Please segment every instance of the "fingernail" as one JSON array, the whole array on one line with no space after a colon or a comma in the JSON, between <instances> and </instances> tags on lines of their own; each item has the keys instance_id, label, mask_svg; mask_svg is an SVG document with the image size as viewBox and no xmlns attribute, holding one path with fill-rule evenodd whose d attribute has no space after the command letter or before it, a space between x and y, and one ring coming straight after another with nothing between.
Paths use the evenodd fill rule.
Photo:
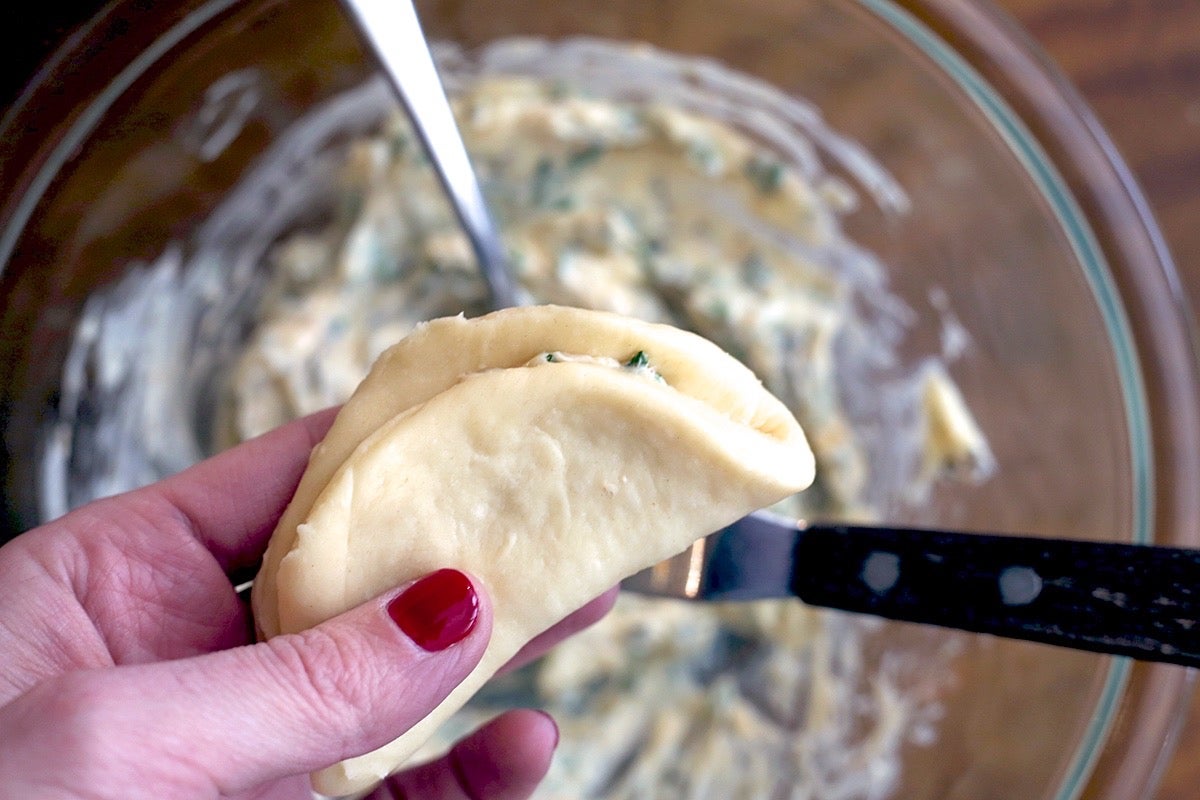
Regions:
<instances>
[{"instance_id":1,"label":"fingernail","mask_svg":"<svg viewBox=\"0 0 1200 800\"><path fill-rule=\"evenodd\" d=\"M443 569L426 576L413 584L389 603L387 609L389 616L405 634L424 650L432 652L443 650L462 640L473 630L478 616L479 598L469 578L462 572L452 569Z\"/></svg>"}]
</instances>

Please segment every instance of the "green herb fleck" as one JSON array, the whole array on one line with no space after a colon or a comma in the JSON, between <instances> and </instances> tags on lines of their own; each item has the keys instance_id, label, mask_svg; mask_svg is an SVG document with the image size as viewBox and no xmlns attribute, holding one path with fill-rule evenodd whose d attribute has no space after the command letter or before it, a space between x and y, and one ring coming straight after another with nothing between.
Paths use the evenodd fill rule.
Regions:
<instances>
[{"instance_id":1,"label":"green herb fleck","mask_svg":"<svg viewBox=\"0 0 1200 800\"><path fill-rule=\"evenodd\" d=\"M566 82L562 80L555 80L549 86L547 92L549 99L556 101L562 101L570 98L573 93L570 85Z\"/></svg>"},{"instance_id":2,"label":"green herb fleck","mask_svg":"<svg viewBox=\"0 0 1200 800\"><path fill-rule=\"evenodd\" d=\"M593 164L601 158L605 151L604 146L598 143L593 143L569 155L566 161L567 168L573 170L580 170Z\"/></svg>"},{"instance_id":3,"label":"green herb fleck","mask_svg":"<svg viewBox=\"0 0 1200 800\"><path fill-rule=\"evenodd\" d=\"M664 252L665 248L661 240L657 238L643 238L638 241L635 246L636 255L640 268L649 275L654 276L657 257Z\"/></svg>"},{"instance_id":4,"label":"green herb fleck","mask_svg":"<svg viewBox=\"0 0 1200 800\"><path fill-rule=\"evenodd\" d=\"M617 110L620 128L628 135L635 135L641 132L644 127L644 115L641 109L634 107L624 107Z\"/></svg>"},{"instance_id":5,"label":"green herb fleck","mask_svg":"<svg viewBox=\"0 0 1200 800\"><path fill-rule=\"evenodd\" d=\"M364 206L364 199L361 191L351 191L342 198L341 205L341 213L344 219L353 220L358 218Z\"/></svg>"},{"instance_id":6,"label":"green herb fleck","mask_svg":"<svg viewBox=\"0 0 1200 800\"><path fill-rule=\"evenodd\" d=\"M390 142L390 155L393 160L399 160L405 153L409 144L409 136L404 132L399 132L393 136Z\"/></svg>"},{"instance_id":7,"label":"green herb fleck","mask_svg":"<svg viewBox=\"0 0 1200 800\"><path fill-rule=\"evenodd\" d=\"M375 247L370 263L370 272L373 280L383 283L394 282L400 277L402 269L399 259L383 250L383 247Z\"/></svg>"},{"instance_id":8,"label":"green herb fleck","mask_svg":"<svg viewBox=\"0 0 1200 800\"><path fill-rule=\"evenodd\" d=\"M706 309L706 313L710 318L722 322L728 321L730 309L728 304L724 299L716 298L711 301Z\"/></svg>"},{"instance_id":9,"label":"green herb fleck","mask_svg":"<svg viewBox=\"0 0 1200 800\"><path fill-rule=\"evenodd\" d=\"M513 248L507 248L508 263L515 275L521 275L526 274L529 270L529 266L525 251Z\"/></svg>"},{"instance_id":10,"label":"green herb fleck","mask_svg":"<svg viewBox=\"0 0 1200 800\"><path fill-rule=\"evenodd\" d=\"M686 155L689 161L703 174L709 176L719 175L722 171L722 161L721 156L716 147L711 142L700 140L695 140L687 143Z\"/></svg>"},{"instance_id":11,"label":"green herb fleck","mask_svg":"<svg viewBox=\"0 0 1200 800\"><path fill-rule=\"evenodd\" d=\"M743 280L746 285L755 289L762 289L768 286L771 279L771 270L759 252L752 252L742 261L741 266Z\"/></svg>"},{"instance_id":12,"label":"green herb fleck","mask_svg":"<svg viewBox=\"0 0 1200 800\"><path fill-rule=\"evenodd\" d=\"M542 207L546 205L550 195L554 178L554 166L549 158L544 157L538 160L532 177L531 192L531 199L534 207Z\"/></svg>"},{"instance_id":13,"label":"green herb fleck","mask_svg":"<svg viewBox=\"0 0 1200 800\"><path fill-rule=\"evenodd\" d=\"M624 365L630 368L645 368L649 366L649 361L644 351L640 350Z\"/></svg>"},{"instance_id":14,"label":"green herb fleck","mask_svg":"<svg viewBox=\"0 0 1200 800\"><path fill-rule=\"evenodd\" d=\"M545 360L551 363L555 363L557 360L554 353L549 352L545 354Z\"/></svg>"},{"instance_id":15,"label":"green herb fleck","mask_svg":"<svg viewBox=\"0 0 1200 800\"><path fill-rule=\"evenodd\" d=\"M744 173L747 179L763 194L769 194L778 190L782 184L784 173L784 167L778 160L760 155L756 155L747 161L744 167Z\"/></svg>"}]
</instances>

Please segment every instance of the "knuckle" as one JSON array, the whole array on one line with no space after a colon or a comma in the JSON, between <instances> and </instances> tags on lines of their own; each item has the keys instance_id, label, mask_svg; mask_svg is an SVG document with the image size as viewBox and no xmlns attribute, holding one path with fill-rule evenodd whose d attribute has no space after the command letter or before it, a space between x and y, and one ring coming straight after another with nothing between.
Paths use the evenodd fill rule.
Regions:
<instances>
[{"instance_id":1,"label":"knuckle","mask_svg":"<svg viewBox=\"0 0 1200 800\"><path fill-rule=\"evenodd\" d=\"M358 729L371 713L378 700L372 688L380 685L366 647L354 637L316 628L297 634L273 638L269 643L282 664L293 700L312 717L311 721L329 732Z\"/></svg>"}]
</instances>

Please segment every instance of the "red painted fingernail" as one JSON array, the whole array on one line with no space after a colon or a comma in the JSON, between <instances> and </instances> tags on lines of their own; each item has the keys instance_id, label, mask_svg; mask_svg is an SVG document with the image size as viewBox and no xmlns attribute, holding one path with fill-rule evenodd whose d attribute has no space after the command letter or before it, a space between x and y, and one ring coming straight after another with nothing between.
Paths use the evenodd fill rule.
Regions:
<instances>
[{"instance_id":1,"label":"red painted fingernail","mask_svg":"<svg viewBox=\"0 0 1200 800\"><path fill-rule=\"evenodd\" d=\"M388 614L403 632L425 651L441 651L464 639L474 629L478 616L479 598L469 578L462 572L452 569L442 569L419 580L391 601L387 607Z\"/></svg>"}]
</instances>

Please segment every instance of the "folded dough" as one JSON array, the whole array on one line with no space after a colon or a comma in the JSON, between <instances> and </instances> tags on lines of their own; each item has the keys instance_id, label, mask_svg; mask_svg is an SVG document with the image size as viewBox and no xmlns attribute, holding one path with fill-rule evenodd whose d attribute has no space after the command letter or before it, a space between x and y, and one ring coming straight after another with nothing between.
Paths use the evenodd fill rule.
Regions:
<instances>
[{"instance_id":1,"label":"folded dough","mask_svg":"<svg viewBox=\"0 0 1200 800\"><path fill-rule=\"evenodd\" d=\"M461 568L481 583L494 608L492 639L478 667L436 710L388 746L314 774L314 787L323 794L344 795L365 790L394 770L530 639L628 575L686 549L692 542L750 512L805 488L813 479L814 459L796 419L745 367L711 343L685 331L601 312L551 306L503 310L477 319L451 318L429 321L382 355L315 450L297 491L272 536L252 593L256 623L263 638L307 629L393 587L443 567Z\"/></svg>"}]
</instances>

